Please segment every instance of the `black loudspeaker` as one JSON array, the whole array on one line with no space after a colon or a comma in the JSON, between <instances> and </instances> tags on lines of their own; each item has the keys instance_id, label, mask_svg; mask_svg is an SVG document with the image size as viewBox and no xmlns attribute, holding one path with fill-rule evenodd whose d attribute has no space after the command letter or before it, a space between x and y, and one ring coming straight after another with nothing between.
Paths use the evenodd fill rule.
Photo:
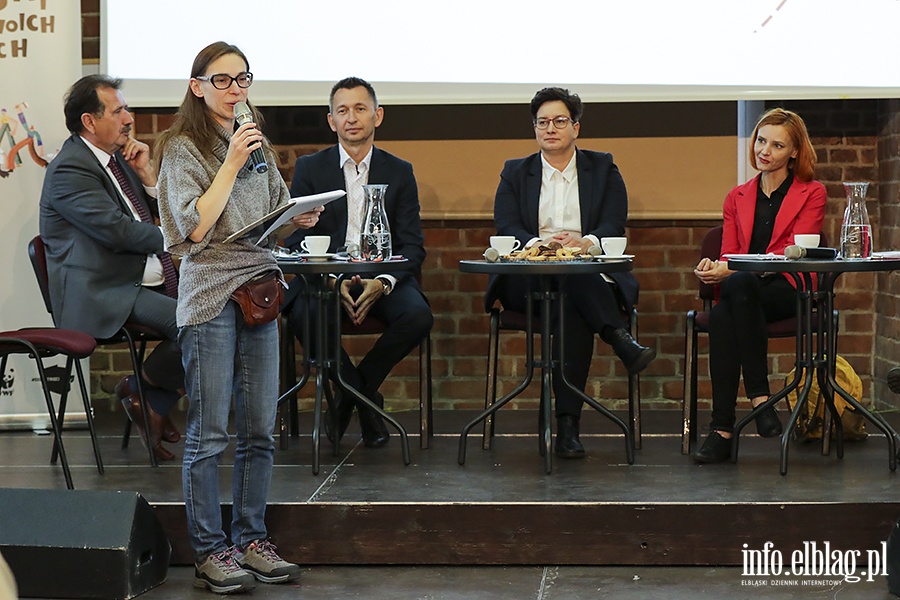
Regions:
<instances>
[{"instance_id":1,"label":"black loudspeaker","mask_svg":"<svg viewBox=\"0 0 900 600\"><path fill-rule=\"evenodd\" d=\"M171 551L169 542L146 499L134 492L21 489L0 489L0 551L13 571L21 597L129 599L165 582Z\"/></svg>"},{"instance_id":2,"label":"black loudspeaker","mask_svg":"<svg viewBox=\"0 0 900 600\"><path fill-rule=\"evenodd\" d=\"M900 520L892 528L886 543L886 563L888 591L895 596L900 596Z\"/></svg>"}]
</instances>

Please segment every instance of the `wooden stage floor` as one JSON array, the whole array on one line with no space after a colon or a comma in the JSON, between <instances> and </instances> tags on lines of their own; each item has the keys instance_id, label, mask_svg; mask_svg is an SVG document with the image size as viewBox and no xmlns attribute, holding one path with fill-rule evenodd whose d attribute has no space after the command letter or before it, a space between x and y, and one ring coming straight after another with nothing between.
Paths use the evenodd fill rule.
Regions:
<instances>
[{"instance_id":1,"label":"wooden stage floor","mask_svg":"<svg viewBox=\"0 0 900 600\"><path fill-rule=\"evenodd\" d=\"M897 474L889 471L886 439L872 433L866 441L845 444L845 458L821 455L819 445L791 443L788 475L779 476L777 441L758 438L752 425L742 439L739 463L699 466L680 452L680 414L674 411L645 412L643 444L632 466L625 463L624 441L598 414L585 414L582 430L588 458L576 461L555 460L552 474L545 474L538 450L535 411L501 411L492 450L481 450L480 428L470 435L466 465L457 465L458 433L472 413L436 413L436 435L429 450L420 450L418 437L410 435L411 465L403 466L397 435L382 450L362 447L354 421L336 456L323 446L321 474L311 475L310 414L301 415L301 436L292 439L288 450L277 449L267 517L270 533L288 559L305 564L354 565L742 565L743 549L761 550L767 541L786 555L808 542L863 554L879 547L900 515ZM119 449L122 415L103 413L97 419L106 474L97 474L86 430L63 433L76 489L138 491L153 506L173 545L173 565L192 562L185 532L180 461L150 468L145 451L135 437L127 450ZM22 432L0 432L0 488L65 489L61 468L48 464L53 436ZM220 468L223 510L230 513L231 453ZM416 431L417 414L398 414L409 431ZM181 444L169 445L180 457Z\"/></svg>"}]
</instances>

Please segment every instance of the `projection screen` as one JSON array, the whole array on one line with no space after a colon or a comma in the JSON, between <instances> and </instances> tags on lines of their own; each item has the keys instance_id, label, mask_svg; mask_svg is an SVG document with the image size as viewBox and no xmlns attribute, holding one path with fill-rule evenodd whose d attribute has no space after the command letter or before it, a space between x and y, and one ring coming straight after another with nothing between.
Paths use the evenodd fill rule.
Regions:
<instances>
[{"instance_id":1,"label":"projection screen","mask_svg":"<svg viewBox=\"0 0 900 600\"><path fill-rule=\"evenodd\" d=\"M247 54L254 77L254 101L261 105L319 105L334 81L353 74L375 83L385 104L516 103L532 95L536 84L575 86L585 101L628 101L899 97L900 71L889 58L896 55L896 27L900 20L900 0L570 0L558 4L528 0L456 0L449 2L398 0L326 2L311 0L103 0L101 70L124 79L131 106L176 106L183 96L193 57L208 43L221 39L237 45Z\"/></svg>"}]
</instances>

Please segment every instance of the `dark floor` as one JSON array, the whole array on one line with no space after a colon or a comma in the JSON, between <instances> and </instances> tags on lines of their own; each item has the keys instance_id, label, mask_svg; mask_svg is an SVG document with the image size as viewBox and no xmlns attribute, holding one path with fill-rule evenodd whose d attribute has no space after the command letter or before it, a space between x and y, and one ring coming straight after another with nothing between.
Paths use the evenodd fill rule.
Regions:
<instances>
[{"instance_id":1,"label":"dark floor","mask_svg":"<svg viewBox=\"0 0 900 600\"><path fill-rule=\"evenodd\" d=\"M353 424L336 458L325 448L320 475L310 474L309 415L302 415L301 437L291 439L290 449L277 451L270 503L328 504L433 503L463 504L570 503L744 504L787 505L794 503L897 503L897 475L888 471L887 445L880 435L847 446L844 459L821 455L818 445L791 444L788 476L778 476L777 442L747 435L737 464L699 466L680 454L680 416L674 412L645 414L643 448L636 453L635 465L626 465L623 439L595 414L584 418L586 461L555 461L553 474L545 474L538 452L533 412L508 411L498 422L498 435L490 451L481 450L480 428L470 435L466 465L457 465L458 433L469 414L440 414L435 418L437 435L428 451L418 449L418 437L410 436L412 464L404 468L396 435L385 449L371 450L358 445ZM838 577L800 578L743 576L741 566L575 566L571 565L499 566L368 566L318 565L306 560L301 586L258 586L254 598L366 598L370 599L505 598L515 599L654 598L890 598L883 575L871 581L847 582ZM77 489L138 490L153 505L181 502L180 463L171 463L152 470L137 439L125 452L119 448L120 415L100 415L99 424L106 475L96 473L86 431L66 431L64 437ZM47 464L52 437L25 432L0 434L0 486L60 489L65 485L59 467ZM211 597L210 593L191 588L192 568L173 565L167 583L141 596L150 599ZM401 414L401 421L412 431L417 415ZM229 493L229 470L222 469L223 497ZM673 553L690 552L691 540L684 539L684 548L673 547ZM282 548L282 553L290 558L292 548Z\"/></svg>"},{"instance_id":2,"label":"dark floor","mask_svg":"<svg viewBox=\"0 0 900 600\"><path fill-rule=\"evenodd\" d=\"M259 585L251 597L278 600L301 598L305 600L361 599L372 600L589 600L604 599L627 600L754 600L763 598L784 599L888 600L896 597L888 594L883 577L867 582L808 585L777 585L771 579L742 577L740 568L678 567L573 567L569 566L497 567L312 567L305 569L299 585L276 586ZM208 591L192 589L193 572L189 567L175 567L170 570L168 582L140 596L149 600L199 599L213 597Z\"/></svg>"}]
</instances>

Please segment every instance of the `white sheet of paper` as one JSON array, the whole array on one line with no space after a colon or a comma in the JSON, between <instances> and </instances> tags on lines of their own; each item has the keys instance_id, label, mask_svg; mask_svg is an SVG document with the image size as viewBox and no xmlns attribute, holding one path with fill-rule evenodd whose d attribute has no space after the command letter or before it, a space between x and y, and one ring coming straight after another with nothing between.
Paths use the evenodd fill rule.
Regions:
<instances>
[{"instance_id":1,"label":"white sheet of paper","mask_svg":"<svg viewBox=\"0 0 900 600\"><path fill-rule=\"evenodd\" d=\"M787 260L784 255L777 255L773 253L766 254L724 254L722 258L740 260L767 260L778 261Z\"/></svg>"},{"instance_id":2,"label":"white sheet of paper","mask_svg":"<svg viewBox=\"0 0 900 600\"><path fill-rule=\"evenodd\" d=\"M311 195L293 198L287 203L230 235L223 241L227 243L236 240L242 237L248 232L271 219L276 218L272 225L262 235L256 243L257 245L288 220L295 216L309 211L318 206L325 205L332 201L342 197L347 194L344 190L335 190Z\"/></svg>"}]
</instances>

